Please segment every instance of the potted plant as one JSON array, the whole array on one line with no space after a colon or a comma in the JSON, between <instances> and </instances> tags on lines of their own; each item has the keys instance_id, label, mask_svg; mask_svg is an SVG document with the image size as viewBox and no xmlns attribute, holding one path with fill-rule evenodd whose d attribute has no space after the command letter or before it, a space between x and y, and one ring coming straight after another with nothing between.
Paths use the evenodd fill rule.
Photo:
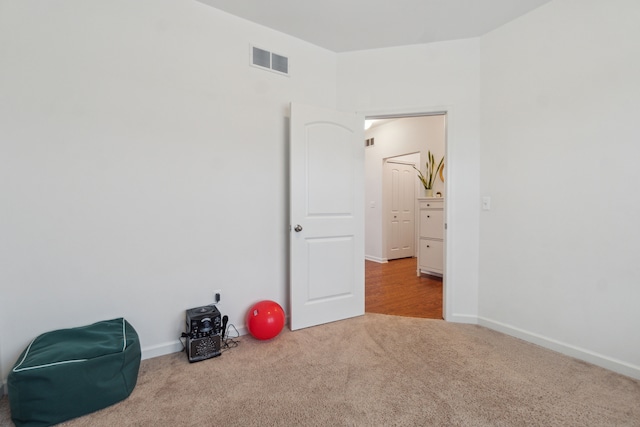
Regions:
<instances>
[{"instance_id":1,"label":"potted plant","mask_svg":"<svg viewBox=\"0 0 640 427\"><path fill-rule=\"evenodd\" d=\"M426 197L433 197L433 186L437 175L443 165L444 159L444 155L436 167L435 159L432 153L428 150L428 158L426 164L426 173L424 174L417 168L414 165L413 167L418 173L418 177L422 183L426 191Z\"/></svg>"}]
</instances>

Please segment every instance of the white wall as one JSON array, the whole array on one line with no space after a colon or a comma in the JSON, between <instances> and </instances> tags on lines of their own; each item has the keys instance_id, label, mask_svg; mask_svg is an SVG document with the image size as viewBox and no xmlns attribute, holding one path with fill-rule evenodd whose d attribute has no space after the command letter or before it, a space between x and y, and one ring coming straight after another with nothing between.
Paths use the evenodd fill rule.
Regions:
<instances>
[{"instance_id":1,"label":"white wall","mask_svg":"<svg viewBox=\"0 0 640 427\"><path fill-rule=\"evenodd\" d=\"M365 168L366 172L365 191L366 208L365 223L365 254L367 259L382 262L387 260L386 246L383 234L384 225L383 220L383 160L409 153L418 153L417 166L425 173L425 163L429 149L439 161L444 154L445 144L445 117L441 115L431 116L401 118L371 128L365 132L365 138L374 138L375 144L365 149ZM441 191L444 195L444 185L438 177L434 186L434 191ZM418 179L416 172L416 185L419 189L418 194L424 196L424 188Z\"/></svg>"},{"instance_id":2,"label":"white wall","mask_svg":"<svg viewBox=\"0 0 640 427\"><path fill-rule=\"evenodd\" d=\"M635 0L557 0L481 38L482 71L482 96L481 193L492 197L492 210L481 213L479 314L482 323L633 376L640 378L640 311L638 307L640 300L640 226L640 199L638 195L640 144L638 117L640 110L640 3Z\"/></svg>"},{"instance_id":3,"label":"white wall","mask_svg":"<svg viewBox=\"0 0 640 427\"><path fill-rule=\"evenodd\" d=\"M338 54L338 106L344 110L356 110L367 115L447 111L447 154L446 213L449 226L447 233L445 292L445 317L449 320L475 322L477 313L479 202L479 39L465 40Z\"/></svg>"},{"instance_id":4,"label":"white wall","mask_svg":"<svg viewBox=\"0 0 640 427\"><path fill-rule=\"evenodd\" d=\"M139 332L145 357L179 350L178 337L184 326L184 310L212 302L214 289L222 289L221 311L237 326L242 328L247 307L259 299L274 299L288 309L287 259L286 255L288 236L287 118L289 101L332 107L336 104L336 54L231 16L197 2L173 0L108 1L28 0L3 3L0 15L0 236L0 326L3 378L29 340L42 332L125 316ZM250 42L289 56L291 77L285 77L248 66Z\"/></svg>"}]
</instances>

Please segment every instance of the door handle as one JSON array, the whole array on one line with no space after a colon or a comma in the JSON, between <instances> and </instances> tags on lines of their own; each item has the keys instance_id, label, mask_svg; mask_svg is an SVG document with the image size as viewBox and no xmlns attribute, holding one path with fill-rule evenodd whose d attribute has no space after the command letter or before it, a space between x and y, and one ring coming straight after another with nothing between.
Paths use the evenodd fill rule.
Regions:
<instances>
[{"instance_id":1,"label":"door handle","mask_svg":"<svg viewBox=\"0 0 640 427\"><path fill-rule=\"evenodd\" d=\"M297 224L294 228L294 230L297 232L299 232L303 230L302 226L298 224L298 226Z\"/></svg>"}]
</instances>

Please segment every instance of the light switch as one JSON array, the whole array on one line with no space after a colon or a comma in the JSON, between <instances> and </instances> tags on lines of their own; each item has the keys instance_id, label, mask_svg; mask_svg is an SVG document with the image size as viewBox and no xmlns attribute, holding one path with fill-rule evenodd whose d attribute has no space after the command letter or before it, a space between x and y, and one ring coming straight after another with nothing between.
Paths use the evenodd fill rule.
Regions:
<instances>
[{"instance_id":1,"label":"light switch","mask_svg":"<svg viewBox=\"0 0 640 427\"><path fill-rule=\"evenodd\" d=\"M371 201L370 204L370 208L375 208L375 201Z\"/></svg>"},{"instance_id":2,"label":"light switch","mask_svg":"<svg viewBox=\"0 0 640 427\"><path fill-rule=\"evenodd\" d=\"M489 196L483 196L482 199L482 210L483 210L487 211L491 209L491 197Z\"/></svg>"}]
</instances>

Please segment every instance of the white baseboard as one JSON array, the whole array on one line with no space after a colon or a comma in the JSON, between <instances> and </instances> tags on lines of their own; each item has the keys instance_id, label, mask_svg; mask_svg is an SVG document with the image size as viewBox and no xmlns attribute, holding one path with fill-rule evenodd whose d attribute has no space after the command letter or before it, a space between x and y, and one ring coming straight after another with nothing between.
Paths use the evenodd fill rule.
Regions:
<instances>
[{"instance_id":1,"label":"white baseboard","mask_svg":"<svg viewBox=\"0 0 640 427\"><path fill-rule=\"evenodd\" d=\"M170 342L148 347L142 348L142 355L141 357L143 360L161 356L174 353L179 352L183 350L183 345L180 341L176 340Z\"/></svg>"},{"instance_id":2,"label":"white baseboard","mask_svg":"<svg viewBox=\"0 0 640 427\"><path fill-rule=\"evenodd\" d=\"M585 361L604 368L636 379L640 379L640 366L633 365L595 352L572 345L506 324L483 317L478 317L478 324L487 328L510 335L577 359Z\"/></svg>"},{"instance_id":3,"label":"white baseboard","mask_svg":"<svg viewBox=\"0 0 640 427\"><path fill-rule=\"evenodd\" d=\"M380 258L368 255L365 255L365 260L367 260L379 263L388 263L388 259L384 258Z\"/></svg>"},{"instance_id":4,"label":"white baseboard","mask_svg":"<svg viewBox=\"0 0 640 427\"><path fill-rule=\"evenodd\" d=\"M478 320L477 316L467 315L454 314L449 316L445 316L445 320L448 322L457 323L474 324L478 324Z\"/></svg>"}]
</instances>

